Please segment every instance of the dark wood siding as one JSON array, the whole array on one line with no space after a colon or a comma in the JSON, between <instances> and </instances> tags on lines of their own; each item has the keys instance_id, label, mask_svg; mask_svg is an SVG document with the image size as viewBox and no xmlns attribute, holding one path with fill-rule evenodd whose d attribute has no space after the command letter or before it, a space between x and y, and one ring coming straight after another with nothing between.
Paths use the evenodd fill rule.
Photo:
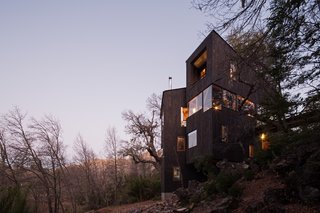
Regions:
<instances>
[{"instance_id":1,"label":"dark wood siding","mask_svg":"<svg viewBox=\"0 0 320 213\"><path fill-rule=\"evenodd\" d=\"M182 177L184 177L185 168L185 152L177 152L177 137L181 136L185 138L185 128L181 127L180 118L180 108L185 106L185 89L179 89L175 90L171 90L163 92L162 108L162 112L164 115L164 126L162 130L162 139L163 155L164 155L162 163L162 192L171 192L177 188L182 186L182 181L173 180L173 167L180 167L181 169Z\"/></svg>"}]
</instances>

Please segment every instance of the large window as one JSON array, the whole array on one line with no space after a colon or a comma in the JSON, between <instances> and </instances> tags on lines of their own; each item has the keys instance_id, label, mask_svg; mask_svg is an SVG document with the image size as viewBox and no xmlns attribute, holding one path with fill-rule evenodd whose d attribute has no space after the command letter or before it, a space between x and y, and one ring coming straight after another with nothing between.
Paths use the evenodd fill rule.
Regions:
<instances>
[{"instance_id":1,"label":"large window","mask_svg":"<svg viewBox=\"0 0 320 213\"><path fill-rule=\"evenodd\" d=\"M203 110L204 112L211 108L212 108L212 88L211 84L208 88L203 91Z\"/></svg>"},{"instance_id":2,"label":"large window","mask_svg":"<svg viewBox=\"0 0 320 213\"><path fill-rule=\"evenodd\" d=\"M216 110L221 110L222 94L222 89L218 87L214 86L213 87L213 93L212 100L213 108Z\"/></svg>"},{"instance_id":3,"label":"large window","mask_svg":"<svg viewBox=\"0 0 320 213\"><path fill-rule=\"evenodd\" d=\"M230 108L231 109L236 110L236 96L233 94L225 90L223 90L223 104L226 108Z\"/></svg>"},{"instance_id":4,"label":"large window","mask_svg":"<svg viewBox=\"0 0 320 213\"><path fill-rule=\"evenodd\" d=\"M188 112L189 116L193 115L193 114L202 109L202 93L201 93L194 98L188 103Z\"/></svg>"},{"instance_id":5,"label":"large window","mask_svg":"<svg viewBox=\"0 0 320 213\"><path fill-rule=\"evenodd\" d=\"M188 148L191 148L197 146L197 130L193 130L195 131L189 133L188 136Z\"/></svg>"}]
</instances>

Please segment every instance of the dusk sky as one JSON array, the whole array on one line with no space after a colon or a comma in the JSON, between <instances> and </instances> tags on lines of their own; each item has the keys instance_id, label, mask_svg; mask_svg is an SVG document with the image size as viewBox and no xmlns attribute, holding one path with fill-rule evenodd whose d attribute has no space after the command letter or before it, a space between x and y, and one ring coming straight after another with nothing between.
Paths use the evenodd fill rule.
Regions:
<instances>
[{"instance_id":1,"label":"dusk sky","mask_svg":"<svg viewBox=\"0 0 320 213\"><path fill-rule=\"evenodd\" d=\"M206 29L205 23L210 19L199 11L193 9L189 0L182 1L162 0L109 1L105 0L58 0L50 1L30 0L24 1L9 0L0 2L0 65L1 81L0 86L1 96L0 113L5 114L16 105L31 116L38 118L46 114L52 115L59 119L63 129L63 136L69 154L75 138L79 132L97 154L102 154L106 129L110 126L115 126L121 138L127 138L124 132L124 122L121 116L122 111L130 109L136 112L144 112L146 100L152 93L161 94L163 90L168 89L168 77L173 76L173 88L185 87L185 61L204 38L202 34Z\"/></svg>"}]
</instances>

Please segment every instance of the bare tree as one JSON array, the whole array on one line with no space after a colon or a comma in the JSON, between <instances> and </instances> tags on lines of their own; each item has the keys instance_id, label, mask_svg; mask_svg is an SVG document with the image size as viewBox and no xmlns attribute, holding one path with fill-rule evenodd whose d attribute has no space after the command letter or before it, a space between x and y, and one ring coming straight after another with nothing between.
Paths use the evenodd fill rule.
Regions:
<instances>
[{"instance_id":1,"label":"bare tree","mask_svg":"<svg viewBox=\"0 0 320 213\"><path fill-rule=\"evenodd\" d=\"M100 184L98 183L99 169L97 165L98 160L95 153L93 151L87 144L80 134L79 134L74 144L74 148L75 154L74 159L78 166L81 170L84 175L84 179L82 175L78 177L79 188L84 190L80 193L84 193L85 197L85 201L91 210L100 207L102 198L102 190Z\"/></svg>"},{"instance_id":2,"label":"bare tree","mask_svg":"<svg viewBox=\"0 0 320 213\"><path fill-rule=\"evenodd\" d=\"M120 140L119 140L116 129L115 127L109 127L107 130L105 142L107 154L109 158L110 156L113 160L113 164L114 164L113 168L114 176L114 201L117 201L117 197L118 185L119 185L118 181L118 161L117 163L118 157L118 144Z\"/></svg>"},{"instance_id":3,"label":"bare tree","mask_svg":"<svg viewBox=\"0 0 320 213\"><path fill-rule=\"evenodd\" d=\"M17 176L17 172L14 168L15 160L14 149L13 151L8 143L8 137L7 137L5 129L2 127L0 129L0 154L1 158L0 171L1 177L5 177L17 187L21 186L20 185ZM4 181L6 180L1 180Z\"/></svg>"},{"instance_id":4,"label":"bare tree","mask_svg":"<svg viewBox=\"0 0 320 213\"><path fill-rule=\"evenodd\" d=\"M18 171L23 171L23 175L19 175L20 177L19 183L37 187L31 187L31 191L37 189L35 200L38 200L42 193L45 195L46 202L50 213L64 212L64 207L61 198L62 193L61 178L64 168L64 146L61 137L61 127L58 121L50 117L46 116L40 122L33 118L29 124L26 123L26 114L23 114L17 107L3 117L3 125L10 138L10 145L8 146L6 141L8 140L5 135L3 129L1 133L1 147L2 159L5 160L8 167L11 172L12 178L16 184L18 181L17 175L13 175ZM10 147L10 153L7 152ZM13 164L15 168L12 167Z\"/></svg>"},{"instance_id":5,"label":"bare tree","mask_svg":"<svg viewBox=\"0 0 320 213\"><path fill-rule=\"evenodd\" d=\"M130 135L131 138L130 141L126 141L121 151L124 155L132 157L133 161L136 163L150 163L157 169L159 169L161 161L161 156L159 152L160 143L159 142L159 131L160 123L159 119L160 102L161 98L153 93L147 100L148 113L135 113L130 110L122 113L122 117L127 123L125 129L126 133ZM150 156L145 156L147 152Z\"/></svg>"}]
</instances>

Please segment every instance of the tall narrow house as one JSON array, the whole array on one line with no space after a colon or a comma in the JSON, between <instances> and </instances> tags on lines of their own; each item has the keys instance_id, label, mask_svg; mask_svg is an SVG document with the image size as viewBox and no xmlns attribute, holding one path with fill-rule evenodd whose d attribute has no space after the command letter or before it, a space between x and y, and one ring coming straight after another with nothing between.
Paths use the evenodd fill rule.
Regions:
<instances>
[{"instance_id":1,"label":"tall narrow house","mask_svg":"<svg viewBox=\"0 0 320 213\"><path fill-rule=\"evenodd\" d=\"M198 174L193 165L196 160L201 158L208 157L219 160L224 159L231 161L241 161L253 155L254 145L254 132L256 121L252 116L255 112L260 95L257 89L258 80L253 70L240 58L229 44L219 36L216 32L212 31L186 61L186 88L168 90L163 92L161 111L162 129L162 146L163 150L162 173L162 196L168 195L179 187L186 187L189 180L195 179L200 180L203 178L201 174Z\"/></svg>"}]
</instances>

